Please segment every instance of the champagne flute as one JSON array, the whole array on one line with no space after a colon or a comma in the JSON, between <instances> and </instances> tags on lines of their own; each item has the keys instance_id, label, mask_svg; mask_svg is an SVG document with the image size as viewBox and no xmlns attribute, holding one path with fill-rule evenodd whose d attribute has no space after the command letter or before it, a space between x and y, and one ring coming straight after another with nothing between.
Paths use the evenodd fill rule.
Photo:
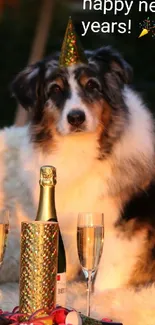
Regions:
<instances>
[{"instance_id":1,"label":"champagne flute","mask_svg":"<svg viewBox=\"0 0 155 325\"><path fill-rule=\"evenodd\" d=\"M6 245L8 232L9 230L9 210L7 209L3 209L5 210L0 211L0 267L1 267L3 260L5 252Z\"/></svg>"},{"instance_id":2,"label":"champagne flute","mask_svg":"<svg viewBox=\"0 0 155 325\"><path fill-rule=\"evenodd\" d=\"M77 245L79 258L82 268L85 277L87 281L87 316L90 316L90 298L93 276L95 275L99 263L103 248L104 232L104 218L102 213L79 213L78 217L77 230Z\"/></svg>"}]
</instances>

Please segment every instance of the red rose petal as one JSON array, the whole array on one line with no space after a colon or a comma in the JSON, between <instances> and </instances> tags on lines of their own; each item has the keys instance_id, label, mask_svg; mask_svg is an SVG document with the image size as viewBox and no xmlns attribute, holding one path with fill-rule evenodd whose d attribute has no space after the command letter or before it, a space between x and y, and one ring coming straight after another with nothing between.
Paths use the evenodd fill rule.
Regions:
<instances>
[{"instance_id":1,"label":"red rose petal","mask_svg":"<svg viewBox=\"0 0 155 325\"><path fill-rule=\"evenodd\" d=\"M58 324L62 324L63 323L64 325L66 317L66 316L68 313L68 312L65 308L61 308L59 311L59 309L55 310L53 314L52 315L53 321Z\"/></svg>"}]
</instances>

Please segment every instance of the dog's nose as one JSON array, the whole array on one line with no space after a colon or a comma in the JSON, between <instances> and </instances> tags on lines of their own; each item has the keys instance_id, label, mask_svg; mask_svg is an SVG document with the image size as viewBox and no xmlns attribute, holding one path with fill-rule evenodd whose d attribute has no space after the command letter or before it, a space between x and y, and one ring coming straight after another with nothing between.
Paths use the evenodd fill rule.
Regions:
<instances>
[{"instance_id":1,"label":"dog's nose","mask_svg":"<svg viewBox=\"0 0 155 325\"><path fill-rule=\"evenodd\" d=\"M85 113L83 111L79 110L72 110L67 116L68 121L71 125L76 126L78 126L82 124L85 120Z\"/></svg>"}]
</instances>

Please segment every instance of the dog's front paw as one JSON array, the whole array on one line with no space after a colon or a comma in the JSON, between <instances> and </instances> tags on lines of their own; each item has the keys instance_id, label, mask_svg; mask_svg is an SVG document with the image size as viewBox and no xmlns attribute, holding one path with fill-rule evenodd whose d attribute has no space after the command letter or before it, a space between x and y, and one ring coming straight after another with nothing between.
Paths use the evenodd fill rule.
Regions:
<instances>
[{"instance_id":1,"label":"dog's front paw","mask_svg":"<svg viewBox=\"0 0 155 325\"><path fill-rule=\"evenodd\" d=\"M117 297L118 291L115 289L108 289L110 290L105 290L102 292L96 292L92 295L91 302L91 316L94 318L99 319L106 318L111 319L116 321L120 321L120 320L118 316L117 318L114 312L114 305L116 308L116 303L119 308L120 301L119 303L119 299L117 302Z\"/></svg>"},{"instance_id":2,"label":"dog's front paw","mask_svg":"<svg viewBox=\"0 0 155 325\"><path fill-rule=\"evenodd\" d=\"M107 318L117 322L123 323L121 324L126 325L154 325L155 321L155 289L154 285L149 288L144 288L137 292L131 288L127 288L115 289L106 290L100 293L93 293L91 301L91 317L98 319Z\"/></svg>"},{"instance_id":3,"label":"dog's front paw","mask_svg":"<svg viewBox=\"0 0 155 325\"><path fill-rule=\"evenodd\" d=\"M84 282L72 282L67 285L67 307L70 307L77 310L78 311L82 311L80 312L85 313L86 309L86 283Z\"/></svg>"},{"instance_id":4,"label":"dog's front paw","mask_svg":"<svg viewBox=\"0 0 155 325\"><path fill-rule=\"evenodd\" d=\"M90 301L91 307L91 317L95 318L100 320L105 317L111 318L112 314L111 312L112 300L114 294L112 289L101 293L92 293L91 298L91 303ZM84 282L74 282L69 284L68 283L67 292L67 306L76 309L76 310L81 312L86 315L86 303L87 299L86 294L86 283Z\"/></svg>"},{"instance_id":5,"label":"dog's front paw","mask_svg":"<svg viewBox=\"0 0 155 325\"><path fill-rule=\"evenodd\" d=\"M100 320L104 318L112 319L113 320L117 321L121 321L121 315L119 315L119 308L121 307L122 299L119 302L119 298L117 301L117 290L113 289L111 290L106 290L100 293L92 293L91 296L91 303L90 301L91 309L91 317ZM84 314L86 314L86 303L87 299L86 294L86 284L85 282L81 283L74 282L74 283L69 284L67 290L67 307L71 307L80 312ZM118 309L118 312L116 313L116 309Z\"/></svg>"}]
</instances>

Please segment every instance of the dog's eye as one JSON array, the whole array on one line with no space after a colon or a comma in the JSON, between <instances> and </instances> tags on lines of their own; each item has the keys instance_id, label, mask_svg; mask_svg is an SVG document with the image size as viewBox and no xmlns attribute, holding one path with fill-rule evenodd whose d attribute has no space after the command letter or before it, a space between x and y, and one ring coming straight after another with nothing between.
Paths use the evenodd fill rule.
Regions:
<instances>
[{"instance_id":1,"label":"dog's eye","mask_svg":"<svg viewBox=\"0 0 155 325\"><path fill-rule=\"evenodd\" d=\"M87 91L99 90L100 88L98 83L94 80L89 80L86 85L85 87Z\"/></svg>"},{"instance_id":2,"label":"dog's eye","mask_svg":"<svg viewBox=\"0 0 155 325\"><path fill-rule=\"evenodd\" d=\"M51 86L53 87L50 88L50 92L54 93L55 94L60 94L62 91L61 87L59 85L55 84Z\"/></svg>"}]
</instances>

